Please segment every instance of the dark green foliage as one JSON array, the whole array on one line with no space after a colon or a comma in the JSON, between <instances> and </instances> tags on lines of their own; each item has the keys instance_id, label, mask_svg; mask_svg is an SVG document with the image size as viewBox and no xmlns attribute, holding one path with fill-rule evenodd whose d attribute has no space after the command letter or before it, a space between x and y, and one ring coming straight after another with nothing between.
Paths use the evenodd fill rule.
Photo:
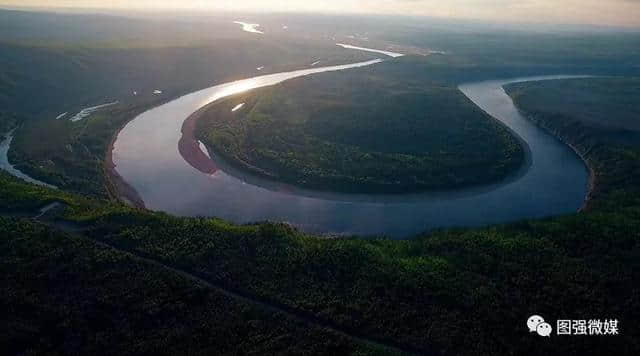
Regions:
<instances>
[{"instance_id":1,"label":"dark green foliage","mask_svg":"<svg viewBox=\"0 0 640 356\"><path fill-rule=\"evenodd\" d=\"M624 130L640 132L640 78L618 77L601 77L603 78L569 79L557 81L545 81L509 84L506 89L521 109L529 113L542 112L571 118L593 128L601 128L613 131L618 130L620 135Z\"/></svg>"},{"instance_id":2,"label":"dark green foliage","mask_svg":"<svg viewBox=\"0 0 640 356\"><path fill-rule=\"evenodd\" d=\"M13 177L0 169L0 211L5 212L15 212L34 211L38 208L55 201L67 201L69 196L67 194L57 191L34 185L26 184L24 182Z\"/></svg>"},{"instance_id":3,"label":"dark green foliage","mask_svg":"<svg viewBox=\"0 0 640 356\"><path fill-rule=\"evenodd\" d=\"M482 230L438 232L413 241L322 240L302 235L283 225L275 224L235 227L219 220L174 218L163 215L133 217L126 223L112 223L108 218L93 235L115 244L151 255L222 283L231 288L271 299L376 337L387 338L424 350L443 350L445 354L526 354L532 350L596 354L607 349L616 350L618 354L628 354L639 348L633 316L640 313L636 298L638 292L640 260L639 235L640 221L638 208L630 208L612 213L593 213ZM538 343L528 335L523 322L533 311L554 317L591 315L618 316L625 326L622 337L605 340L557 340L548 345Z\"/></svg>"},{"instance_id":4,"label":"dark green foliage","mask_svg":"<svg viewBox=\"0 0 640 356\"><path fill-rule=\"evenodd\" d=\"M357 344L344 336L299 322L277 312L263 310L255 305L236 300L215 290L200 285L167 269L145 262L83 239L67 236L36 223L0 218L0 307L3 317L0 326L0 346L6 355L19 354L170 355L272 354L284 351L289 354L347 354L376 353L369 346Z\"/></svg>"},{"instance_id":5,"label":"dark green foliage","mask_svg":"<svg viewBox=\"0 0 640 356\"><path fill-rule=\"evenodd\" d=\"M395 76L396 71L419 72L424 63L417 59L385 62L365 69L353 69L346 72L326 73L288 81L276 86L233 97L211 107L201 119L198 136L231 163L255 173L310 188L351 192L402 193L414 191L450 189L464 186L488 183L503 179L519 167L524 159L523 149L506 128L481 111L454 86L432 82L427 75L418 75L414 78ZM247 104L234 114L230 109L242 101Z\"/></svg>"},{"instance_id":6,"label":"dark green foliage","mask_svg":"<svg viewBox=\"0 0 640 356\"><path fill-rule=\"evenodd\" d=\"M83 120L75 123L67 120L27 120L16 133L9 155L10 160L17 168L31 176L50 183L68 191L79 192L103 198L107 197L104 159L108 152L109 145L117 131L130 120L150 107L161 103L164 99L147 96L108 108L107 110L98 112Z\"/></svg>"}]
</instances>

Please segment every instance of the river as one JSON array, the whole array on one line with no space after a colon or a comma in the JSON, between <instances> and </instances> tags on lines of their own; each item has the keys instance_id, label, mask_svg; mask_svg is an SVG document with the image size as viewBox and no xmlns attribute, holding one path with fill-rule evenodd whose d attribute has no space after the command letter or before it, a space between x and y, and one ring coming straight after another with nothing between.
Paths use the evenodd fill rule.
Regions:
<instances>
[{"instance_id":1,"label":"river","mask_svg":"<svg viewBox=\"0 0 640 356\"><path fill-rule=\"evenodd\" d=\"M529 163L518 175L504 182L484 187L448 192L387 196L346 195L308 191L246 175L229 167L214 156L210 169L201 171L188 164L178 151L183 122L194 112L213 101L255 88L271 85L296 77L317 73L373 65L380 61L371 61L352 65L317 68L263 76L215 86L182 97L141 114L124 127L114 143L113 158L117 172L138 194L147 208L182 216L215 216L238 223L247 223L267 220L288 222L309 233L333 235L384 235L396 238L405 238L434 228L466 226L479 226L576 212L584 202L588 185L588 172L585 165L572 150L528 121L520 114L502 88L508 82L559 79L567 76L519 78L464 84L459 89L482 109L511 128L529 146Z\"/></svg>"},{"instance_id":2,"label":"river","mask_svg":"<svg viewBox=\"0 0 640 356\"><path fill-rule=\"evenodd\" d=\"M0 143L0 169L4 170L10 174L27 182L43 186L48 188L57 189L57 187L38 180L27 175L13 166L9 161L8 155L13 139L13 129L12 131L3 136L4 135L0 134L2 140Z\"/></svg>"}]
</instances>

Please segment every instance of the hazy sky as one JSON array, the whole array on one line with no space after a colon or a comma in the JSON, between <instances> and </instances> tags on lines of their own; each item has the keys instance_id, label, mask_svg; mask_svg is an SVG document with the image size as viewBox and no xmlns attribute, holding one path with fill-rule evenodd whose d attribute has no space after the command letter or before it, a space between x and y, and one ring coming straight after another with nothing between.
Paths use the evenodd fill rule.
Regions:
<instances>
[{"instance_id":1,"label":"hazy sky","mask_svg":"<svg viewBox=\"0 0 640 356\"><path fill-rule=\"evenodd\" d=\"M460 18L471 18L504 21L574 23L633 26L640 27L640 0L294 0L235 0L231 1L221 0L0 0L0 5L21 6L127 8L125 7L148 8L197 8L237 10L298 11L387 13Z\"/></svg>"}]
</instances>

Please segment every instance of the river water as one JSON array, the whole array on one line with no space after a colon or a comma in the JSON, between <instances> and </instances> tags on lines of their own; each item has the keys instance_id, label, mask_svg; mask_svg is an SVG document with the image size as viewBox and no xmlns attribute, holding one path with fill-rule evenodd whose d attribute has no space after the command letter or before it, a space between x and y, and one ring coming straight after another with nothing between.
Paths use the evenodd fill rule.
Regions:
<instances>
[{"instance_id":1,"label":"river water","mask_svg":"<svg viewBox=\"0 0 640 356\"><path fill-rule=\"evenodd\" d=\"M397 238L405 238L433 228L460 226L478 226L575 212L582 206L587 192L588 173L584 164L572 150L528 121L520 114L502 88L504 84L520 81L559 79L567 76L521 78L464 84L459 89L481 108L511 128L528 146L530 153L529 162L517 176L499 184L450 192L388 196L346 195L308 191L250 176L232 169L213 156L217 170L211 174L206 174L190 166L178 152L182 124L192 113L215 100L251 89L275 84L288 79L316 73L373 65L379 61L371 61L352 65L318 68L263 76L220 85L196 92L150 110L135 118L120 132L114 145L113 158L117 171L139 194L147 208L182 216L215 216L238 223L245 223L269 220L288 222L309 233L337 235L384 235Z\"/></svg>"},{"instance_id":2,"label":"river water","mask_svg":"<svg viewBox=\"0 0 640 356\"><path fill-rule=\"evenodd\" d=\"M16 168L9 162L8 153L10 149L13 138L13 131L12 131L5 135L0 134L1 141L0 144L0 169L4 170L10 174L27 182L35 184L54 189L56 189L56 187L50 184L40 181L25 174Z\"/></svg>"}]
</instances>

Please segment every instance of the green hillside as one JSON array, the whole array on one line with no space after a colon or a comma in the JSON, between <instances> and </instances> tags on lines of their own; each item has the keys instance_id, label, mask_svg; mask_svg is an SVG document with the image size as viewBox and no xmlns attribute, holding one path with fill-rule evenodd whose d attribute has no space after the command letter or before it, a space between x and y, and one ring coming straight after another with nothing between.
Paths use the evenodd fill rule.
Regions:
<instances>
[{"instance_id":1,"label":"green hillside","mask_svg":"<svg viewBox=\"0 0 640 356\"><path fill-rule=\"evenodd\" d=\"M334 73L325 73L291 80L275 86L242 94L212 105L199 119L198 137L229 163L256 174L314 189L364 193L403 193L417 191L450 189L499 181L516 171L524 161L524 150L509 130L479 109L454 86L433 81L427 73L410 78L397 76L397 71L416 72L423 64L416 65L417 58L389 61L366 68ZM233 113L233 108L242 102L246 105Z\"/></svg>"}]
</instances>

